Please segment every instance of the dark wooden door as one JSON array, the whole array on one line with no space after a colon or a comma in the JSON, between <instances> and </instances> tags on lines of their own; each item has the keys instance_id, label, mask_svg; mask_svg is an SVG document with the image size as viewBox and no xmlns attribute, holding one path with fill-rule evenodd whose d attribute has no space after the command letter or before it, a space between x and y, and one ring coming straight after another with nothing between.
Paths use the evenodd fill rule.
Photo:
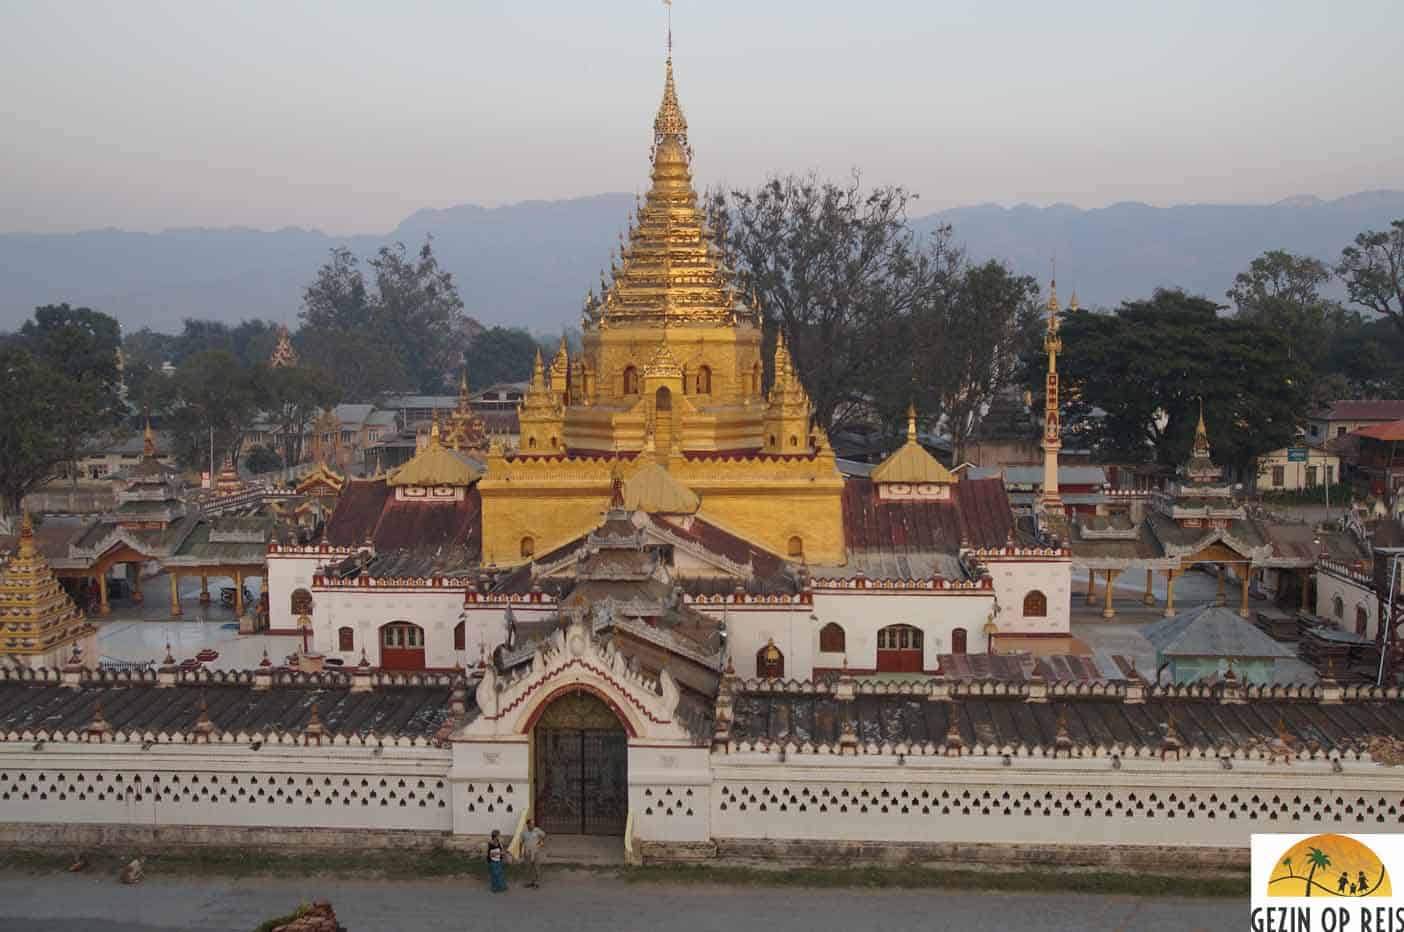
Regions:
<instances>
[{"instance_id":1,"label":"dark wooden door","mask_svg":"<svg viewBox=\"0 0 1404 932\"><path fill-rule=\"evenodd\" d=\"M555 701L534 728L534 817L546 833L605 835L623 835L628 812L627 736L610 709L592 695L577 692Z\"/></svg>"}]
</instances>

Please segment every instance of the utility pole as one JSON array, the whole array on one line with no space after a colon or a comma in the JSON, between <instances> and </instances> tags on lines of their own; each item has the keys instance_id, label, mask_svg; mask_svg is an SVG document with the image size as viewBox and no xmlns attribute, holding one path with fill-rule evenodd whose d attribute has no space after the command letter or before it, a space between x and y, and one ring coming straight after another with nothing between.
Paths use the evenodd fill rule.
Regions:
<instances>
[{"instance_id":1,"label":"utility pole","mask_svg":"<svg viewBox=\"0 0 1404 932\"><path fill-rule=\"evenodd\" d=\"M213 492L215 485L215 469L214 446L214 428L212 423L209 428L209 491Z\"/></svg>"}]
</instances>

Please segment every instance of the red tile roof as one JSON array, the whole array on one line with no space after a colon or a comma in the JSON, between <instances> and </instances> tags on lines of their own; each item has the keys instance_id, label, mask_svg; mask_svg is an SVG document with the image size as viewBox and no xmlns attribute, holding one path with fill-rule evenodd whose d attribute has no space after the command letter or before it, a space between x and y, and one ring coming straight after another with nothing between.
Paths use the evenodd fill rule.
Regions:
<instances>
[{"instance_id":1,"label":"red tile roof","mask_svg":"<svg viewBox=\"0 0 1404 932\"><path fill-rule=\"evenodd\" d=\"M704 549L739 564L751 564L755 575L762 578L767 578L777 575L783 567L783 561L778 556L754 546L744 539L700 518L693 518L686 528L661 516L650 514L650 518L656 525L677 536L690 541Z\"/></svg>"},{"instance_id":2,"label":"red tile roof","mask_svg":"<svg viewBox=\"0 0 1404 932\"><path fill-rule=\"evenodd\" d=\"M1014 520L1002 479L994 477L986 479L967 480L954 484L950 501L940 502L879 500L874 484L866 479L854 478L846 481L843 497L843 511L847 546L854 550L884 550L956 553L963 541L973 547L1003 547L1014 527Z\"/></svg>"},{"instance_id":3,"label":"red tile roof","mask_svg":"<svg viewBox=\"0 0 1404 932\"><path fill-rule=\"evenodd\" d=\"M1404 418L1404 399L1373 399L1371 400L1341 400L1335 402L1327 408L1314 411L1309 417L1319 420L1364 420L1389 421Z\"/></svg>"},{"instance_id":4,"label":"red tile roof","mask_svg":"<svg viewBox=\"0 0 1404 932\"><path fill-rule=\"evenodd\" d=\"M476 486L469 488L463 501L452 503L398 502L384 480L349 481L327 525L325 536L331 546L359 546L369 538L378 552L397 550L437 551L446 548L464 548L476 560L481 553L481 499Z\"/></svg>"},{"instance_id":5,"label":"red tile roof","mask_svg":"<svg viewBox=\"0 0 1404 932\"><path fill-rule=\"evenodd\" d=\"M1404 440L1404 418L1393 422L1375 425L1353 432L1358 436L1381 441L1397 441Z\"/></svg>"}]
</instances>

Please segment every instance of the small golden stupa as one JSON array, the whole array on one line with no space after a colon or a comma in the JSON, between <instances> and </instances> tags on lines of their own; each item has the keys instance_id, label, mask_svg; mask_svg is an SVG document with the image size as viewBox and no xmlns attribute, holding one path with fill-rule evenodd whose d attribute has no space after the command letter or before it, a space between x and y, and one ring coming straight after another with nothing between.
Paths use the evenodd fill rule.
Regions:
<instances>
[{"instance_id":1,"label":"small golden stupa","mask_svg":"<svg viewBox=\"0 0 1404 932\"><path fill-rule=\"evenodd\" d=\"M57 666L68 658L64 650L93 632L83 613L61 587L47 563L35 548L33 523L26 512L22 518L18 549L0 569L0 656L19 657L24 665Z\"/></svg>"}]
</instances>

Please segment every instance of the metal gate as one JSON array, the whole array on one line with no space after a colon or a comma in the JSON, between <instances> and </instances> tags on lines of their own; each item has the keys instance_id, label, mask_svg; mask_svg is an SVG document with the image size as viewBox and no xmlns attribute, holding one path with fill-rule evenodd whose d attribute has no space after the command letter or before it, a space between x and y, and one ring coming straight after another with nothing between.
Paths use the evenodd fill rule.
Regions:
<instances>
[{"instance_id":1,"label":"metal gate","mask_svg":"<svg viewBox=\"0 0 1404 932\"><path fill-rule=\"evenodd\" d=\"M534 728L534 817L546 833L606 835L623 835L628 809L627 736L609 708L589 693L573 693L555 701Z\"/></svg>"}]
</instances>

